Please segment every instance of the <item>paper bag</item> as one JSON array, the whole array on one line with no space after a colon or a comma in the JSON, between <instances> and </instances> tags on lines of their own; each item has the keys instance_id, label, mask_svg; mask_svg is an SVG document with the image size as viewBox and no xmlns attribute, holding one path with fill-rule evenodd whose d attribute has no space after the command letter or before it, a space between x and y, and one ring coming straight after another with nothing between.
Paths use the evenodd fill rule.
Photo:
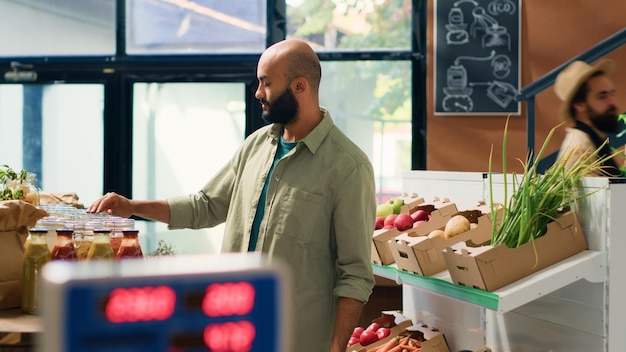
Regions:
<instances>
[{"instance_id":1,"label":"paper bag","mask_svg":"<svg viewBox=\"0 0 626 352\"><path fill-rule=\"evenodd\" d=\"M39 192L40 204L64 204L72 206L78 209L83 209L84 205L81 203L79 203L79 198L77 194L73 192L43 192Z\"/></svg>"},{"instance_id":2,"label":"paper bag","mask_svg":"<svg viewBox=\"0 0 626 352\"><path fill-rule=\"evenodd\" d=\"M35 225L38 220L48 215L47 212L23 201L15 200L9 201L0 201L0 269L0 309L14 308L21 306L22 270L22 264L24 249L24 243L28 234L28 227Z\"/></svg>"}]
</instances>

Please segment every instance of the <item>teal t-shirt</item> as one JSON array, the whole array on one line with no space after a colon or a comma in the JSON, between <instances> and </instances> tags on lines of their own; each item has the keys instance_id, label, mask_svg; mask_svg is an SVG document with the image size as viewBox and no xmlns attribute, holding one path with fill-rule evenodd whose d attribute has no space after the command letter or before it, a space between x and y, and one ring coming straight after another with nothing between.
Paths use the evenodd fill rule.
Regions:
<instances>
[{"instance_id":1,"label":"teal t-shirt","mask_svg":"<svg viewBox=\"0 0 626 352\"><path fill-rule=\"evenodd\" d=\"M270 180L274 169L279 160L295 147L298 142L287 142L283 140L282 135L279 139L277 150L275 157L263 187L258 204L251 232L250 242L248 247L248 251L254 251L255 249L258 237L259 229L261 222L264 216L264 210L266 202L266 198L269 181Z\"/></svg>"}]
</instances>

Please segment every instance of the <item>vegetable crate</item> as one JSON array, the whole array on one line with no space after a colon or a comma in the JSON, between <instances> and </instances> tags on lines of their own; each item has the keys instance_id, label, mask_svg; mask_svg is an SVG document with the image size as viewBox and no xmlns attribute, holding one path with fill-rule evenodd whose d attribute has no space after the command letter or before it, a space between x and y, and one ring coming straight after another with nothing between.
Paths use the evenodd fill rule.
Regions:
<instances>
[{"instance_id":1,"label":"vegetable crate","mask_svg":"<svg viewBox=\"0 0 626 352\"><path fill-rule=\"evenodd\" d=\"M406 320L393 327L391 335L386 338L366 346L362 346L358 344L351 346L346 349L346 352L376 352L384 348L392 339L400 339L409 336L414 339L420 341L421 347L419 347L419 352L450 352L450 350L446 340L442 332L437 329L431 328L425 325L412 325L411 320ZM389 351L395 351L393 348Z\"/></svg>"},{"instance_id":2,"label":"vegetable crate","mask_svg":"<svg viewBox=\"0 0 626 352\"><path fill-rule=\"evenodd\" d=\"M490 231L491 227L491 218L489 214L483 215L480 209L469 210L458 212L455 206L445 209L445 213L438 217L433 216L429 222L419 226L388 241L388 245L397 265L398 269L424 276L430 276L440 272L446 269L446 263L442 253L443 249L461 241L472 240L481 236L476 236L476 233L482 231ZM438 236L431 238L427 235L434 230L444 230L447 221L456 215L464 215L471 223L478 224L475 228L448 239Z\"/></svg>"},{"instance_id":3,"label":"vegetable crate","mask_svg":"<svg viewBox=\"0 0 626 352\"><path fill-rule=\"evenodd\" d=\"M383 229L375 230L373 234L373 244L371 248L371 261L380 265L388 265L393 264L395 260L388 246L387 242L391 239L401 234L399 230L394 228L390 229ZM423 198L419 198L416 193L410 197L405 194L403 198L404 204L401 208L400 213L410 214L421 209L426 211L432 215L437 206L442 207L450 206L449 200L445 203L436 198L433 203L425 203Z\"/></svg>"},{"instance_id":4,"label":"vegetable crate","mask_svg":"<svg viewBox=\"0 0 626 352\"><path fill-rule=\"evenodd\" d=\"M547 225L547 232L542 236L517 248L509 248L505 245L472 247L464 242L460 242L444 249L443 254L452 282L457 284L489 291L493 291L569 257L588 248L587 242L576 214L572 211L568 211Z\"/></svg>"}]
</instances>

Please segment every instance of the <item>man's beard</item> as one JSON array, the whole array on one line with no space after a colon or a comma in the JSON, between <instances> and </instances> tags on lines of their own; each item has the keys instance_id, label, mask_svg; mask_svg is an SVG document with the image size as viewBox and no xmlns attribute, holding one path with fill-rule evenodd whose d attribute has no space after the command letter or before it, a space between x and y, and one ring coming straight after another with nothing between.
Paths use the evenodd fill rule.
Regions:
<instances>
[{"instance_id":1,"label":"man's beard","mask_svg":"<svg viewBox=\"0 0 626 352\"><path fill-rule=\"evenodd\" d=\"M588 106L588 115L594 127L600 131L604 133L611 134L615 134L621 131L621 125L618 119L617 108L614 106L612 106L603 113L599 113Z\"/></svg>"},{"instance_id":2,"label":"man's beard","mask_svg":"<svg viewBox=\"0 0 626 352\"><path fill-rule=\"evenodd\" d=\"M268 104L268 109L262 113L262 118L269 123L277 123L285 125L294 119L298 111L298 103L291 89L287 87L283 93L271 102L264 100L262 102Z\"/></svg>"}]
</instances>

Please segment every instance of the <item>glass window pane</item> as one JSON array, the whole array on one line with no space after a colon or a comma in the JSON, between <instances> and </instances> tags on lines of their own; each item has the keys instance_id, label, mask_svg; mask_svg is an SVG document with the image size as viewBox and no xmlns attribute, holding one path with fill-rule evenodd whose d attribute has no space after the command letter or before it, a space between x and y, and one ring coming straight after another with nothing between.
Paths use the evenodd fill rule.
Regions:
<instances>
[{"instance_id":1,"label":"glass window pane","mask_svg":"<svg viewBox=\"0 0 626 352\"><path fill-rule=\"evenodd\" d=\"M381 203L391 197L402 193L402 172L411 169L412 124L411 115L412 106L410 93L412 89L410 79L411 62L395 61L376 61L334 62L324 61L322 64L323 76L320 88L320 103L328 108L337 126L366 152L373 164L376 180L377 201Z\"/></svg>"},{"instance_id":2,"label":"glass window pane","mask_svg":"<svg viewBox=\"0 0 626 352\"><path fill-rule=\"evenodd\" d=\"M221 53L260 53L265 49L266 29L266 1L180 0L127 0L127 53L140 55L159 54L198 54Z\"/></svg>"},{"instance_id":3,"label":"glass window pane","mask_svg":"<svg viewBox=\"0 0 626 352\"><path fill-rule=\"evenodd\" d=\"M303 39L318 44L317 51L394 49L399 50L409 50L411 46L411 24L412 0L367 0L363 1L345 0L287 0L287 36Z\"/></svg>"},{"instance_id":4,"label":"glass window pane","mask_svg":"<svg viewBox=\"0 0 626 352\"><path fill-rule=\"evenodd\" d=\"M0 22L0 33L5 34L0 37L0 57L72 56L106 56L115 54L115 46L116 0L0 0L0 12L3 16Z\"/></svg>"},{"instance_id":5,"label":"glass window pane","mask_svg":"<svg viewBox=\"0 0 626 352\"><path fill-rule=\"evenodd\" d=\"M245 83L135 83L134 89L133 132L133 199L160 199L197 192L203 185L227 163L245 138ZM175 246L178 253L215 253L220 251L224 224L210 229L169 231L164 224L152 222L137 222L140 232L149 236L140 236L143 245L149 253L155 249L160 239Z\"/></svg>"},{"instance_id":6,"label":"glass window pane","mask_svg":"<svg viewBox=\"0 0 626 352\"><path fill-rule=\"evenodd\" d=\"M0 164L7 164L14 169L25 169L37 174L38 184L43 191L52 192L76 192L80 202L87 206L101 195L103 187L103 103L104 87L99 84L16 85L0 85L0 131L4 131L0 140Z\"/></svg>"}]
</instances>

